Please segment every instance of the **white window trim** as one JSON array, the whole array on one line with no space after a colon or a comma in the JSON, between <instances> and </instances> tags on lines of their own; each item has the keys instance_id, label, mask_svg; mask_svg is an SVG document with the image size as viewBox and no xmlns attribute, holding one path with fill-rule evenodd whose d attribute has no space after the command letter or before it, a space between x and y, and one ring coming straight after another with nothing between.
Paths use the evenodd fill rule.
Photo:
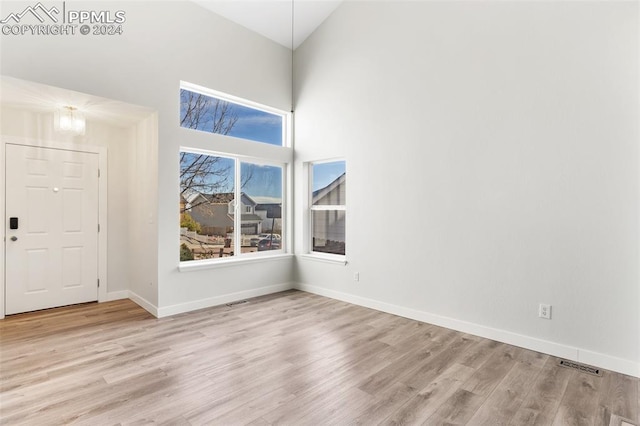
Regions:
<instances>
[{"instance_id":1,"label":"white window trim","mask_svg":"<svg viewBox=\"0 0 640 426\"><path fill-rule=\"evenodd\" d=\"M345 255L340 255L330 254L318 252L311 252L298 255L301 259L306 260L339 265L347 265L348 263Z\"/></svg>"},{"instance_id":2,"label":"white window trim","mask_svg":"<svg viewBox=\"0 0 640 426\"><path fill-rule=\"evenodd\" d=\"M181 272L190 272L208 269L212 269L236 266L256 263L269 262L276 260L291 259L294 255L290 253L280 253L278 254L274 254L255 256L249 255L246 257L238 259L234 257L226 258L222 260L211 261L211 259L205 260L197 260L185 262L180 262L178 269ZM274 253L277 251L272 251L264 253Z\"/></svg>"},{"instance_id":3,"label":"white window trim","mask_svg":"<svg viewBox=\"0 0 640 426\"><path fill-rule=\"evenodd\" d=\"M346 205L311 205L310 210L315 211L346 211Z\"/></svg>"}]
</instances>

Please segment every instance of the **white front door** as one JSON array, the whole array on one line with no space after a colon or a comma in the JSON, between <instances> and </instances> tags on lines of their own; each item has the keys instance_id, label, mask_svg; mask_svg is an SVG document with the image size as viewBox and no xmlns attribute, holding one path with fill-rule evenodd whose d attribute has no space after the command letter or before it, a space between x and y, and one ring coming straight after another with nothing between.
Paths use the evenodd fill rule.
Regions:
<instances>
[{"instance_id":1,"label":"white front door","mask_svg":"<svg viewBox=\"0 0 640 426\"><path fill-rule=\"evenodd\" d=\"M6 190L5 294L6 315L97 300L98 292L98 213L99 209L98 164L99 154L66 150L7 144L5 176Z\"/></svg>"}]
</instances>

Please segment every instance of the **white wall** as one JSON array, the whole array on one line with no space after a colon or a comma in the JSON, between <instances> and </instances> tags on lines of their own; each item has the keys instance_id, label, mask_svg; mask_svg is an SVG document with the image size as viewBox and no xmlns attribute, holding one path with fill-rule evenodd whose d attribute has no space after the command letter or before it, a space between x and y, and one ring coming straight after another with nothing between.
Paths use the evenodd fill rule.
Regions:
<instances>
[{"instance_id":1,"label":"white wall","mask_svg":"<svg viewBox=\"0 0 640 426\"><path fill-rule=\"evenodd\" d=\"M0 74L42 83L139 105L158 111L157 122L158 142L157 151L137 152L138 158L148 160L149 182L137 190L147 189L154 201L138 204L140 211L136 220L156 229L156 235L148 237L151 242L156 238L157 256L140 260L136 254L129 259L130 263L140 262L131 276L134 281L131 285L139 303L160 315L220 302L232 298L285 288L290 282L291 260L287 260L180 273L177 268L179 256L178 167L179 147L200 143L189 140L192 133L179 128L179 82L183 80L285 110L290 109L291 89L290 51L188 1L144 2L94 2L69 2L66 7L81 10L125 10L126 20L122 36L2 36L0 48ZM1 13L23 10L26 3L2 2ZM208 148L216 151L228 146L213 137ZM157 155L157 169L152 166Z\"/></svg>"},{"instance_id":2,"label":"white wall","mask_svg":"<svg viewBox=\"0 0 640 426\"><path fill-rule=\"evenodd\" d=\"M155 313L154 307L158 305L158 298L156 290L157 274L158 239L157 224L157 197L158 152L157 117L155 114L138 123L133 130L134 143L131 144L128 162L130 179L127 196L128 200L128 232L131 257L127 271L129 279L129 297L142 305L147 309Z\"/></svg>"},{"instance_id":3,"label":"white wall","mask_svg":"<svg viewBox=\"0 0 640 426\"><path fill-rule=\"evenodd\" d=\"M295 53L297 200L304 199L302 162L344 156L347 161L347 267L299 259L296 273L301 288L640 376L640 343L638 251L638 2L362 2L346 2ZM303 214L296 212L296 251L303 254ZM553 320L544 320L537 317L538 303L553 304ZM360 272L360 282L353 282L353 272Z\"/></svg>"}]
</instances>

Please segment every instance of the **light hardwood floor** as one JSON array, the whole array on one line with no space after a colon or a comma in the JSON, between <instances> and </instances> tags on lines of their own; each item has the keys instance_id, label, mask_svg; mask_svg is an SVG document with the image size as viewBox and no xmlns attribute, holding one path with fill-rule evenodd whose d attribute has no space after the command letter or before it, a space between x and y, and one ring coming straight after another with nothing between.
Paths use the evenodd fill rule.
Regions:
<instances>
[{"instance_id":1,"label":"light hardwood floor","mask_svg":"<svg viewBox=\"0 0 640 426\"><path fill-rule=\"evenodd\" d=\"M452 424L487 425L612 425L640 423L639 379L606 371L601 378L558 366L554 357L302 292L290 291L249 300L246 304L216 307L157 320L129 300L97 304L88 304L12 316L0 322L0 424L52 425L74 423L93 425L136 424L204 425L275 424L301 425L402 424L446 425Z\"/></svg>"}]
</instances>

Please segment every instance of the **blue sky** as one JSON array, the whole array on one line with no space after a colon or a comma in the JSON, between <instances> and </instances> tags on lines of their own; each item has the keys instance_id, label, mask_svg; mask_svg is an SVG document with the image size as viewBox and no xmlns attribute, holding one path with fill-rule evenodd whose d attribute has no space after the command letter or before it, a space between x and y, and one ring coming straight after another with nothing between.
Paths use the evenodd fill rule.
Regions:
<instances>
[{"instance_id":1,"label":"blue sky","mask_svg":"<svg viewBox=\"0 0 640 426\"><path fill-rule=\"evenodd\" d=\"M261 197L265 197L282 199L282 168L275 166L263 166L247 163L241 163L241 175L246 177L248 173L253 173L252 178L242 190L244 192L250 196L258 198L254 201L260 202L267 201L259 199Z\"/></svg>"},{"instance_id":2,"label":"blue sky","mask_svg":"<svg viewBox=\"0 0 640 426\"><path fill-rule=\"evenodd\" d=\"M216 101L226 102L231 105L231 114L235 115L238 119L227 135L236 137L269 144L282 146L283 137L283 117L279 115L266 112L227 101L223 101L212 96L202 95L211 101L211 105L215 105ZM205 116L196 129L211 132L214 112L212 107L210 110L205 112ZM185 116L188 103L188 95L193 92L181 88L181 120Z\"/></svg>"},{"instance_id":3,"label":"blue sky","mask_svg":"<svg viewBox=\"0 0 640 426\"><path fill-rule=\"evenodd\" d=\"M313 168L312 185L312 190L315 191L325 187L331 183L346 171L346 161L336 161L334 162L314 164Z\"/></svg>"},{"instance_id":4,"label":"blue sky","mask_svg":"<svg viewBox=\"0 0 640 426\"><path fill-rule=\"evenodd\" d=\"M282 117L238 105L234 105L234 111L238 116L238 120L236 124L227 135L242 138L269 144L281 146L283 137L282 132Z\"/></svg>"}]
</instances>

